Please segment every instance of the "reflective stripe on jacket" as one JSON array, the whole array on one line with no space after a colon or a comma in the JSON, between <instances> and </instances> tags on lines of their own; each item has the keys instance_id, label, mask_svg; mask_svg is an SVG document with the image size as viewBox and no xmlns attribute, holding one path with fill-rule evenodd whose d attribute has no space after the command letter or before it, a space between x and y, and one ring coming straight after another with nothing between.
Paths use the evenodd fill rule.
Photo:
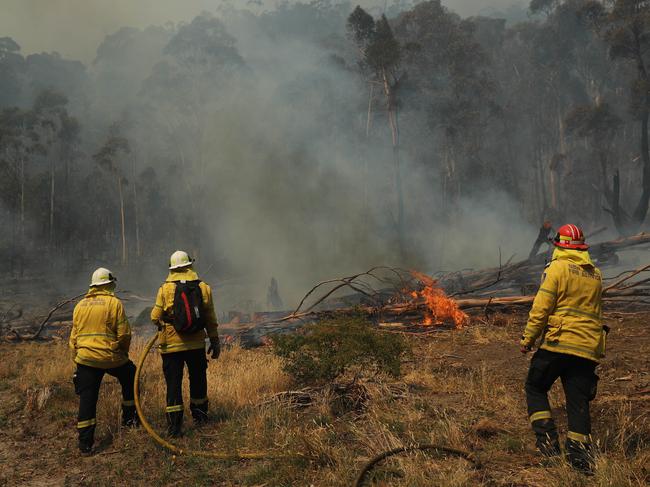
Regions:
<instances>
[{"instance_id":1,"label":"reflective stripe on jacket","mask_svg":"<svg viewBox=\"0 0 650 487\"><path fill-rule=\"evenodd\" d=\"M593 264L587 251L582 251L556 248L551 262L545 270L539 290L535 298L521 342L525 346L533 346L541 335L540 348L551 351L573 355L596 361L604 356L606 335L602 323L602 279L600 271Z\"/></svg>"},{"instance_id":2,"label":"reflective stripe on jacket","mask_svg":"<svg viewBox=\"0 0 650 487\"><path fill-rule=\"evenodd\" d=\"M189 267L170 271L167 280L158 290L155 305L151 313L151 320L162 328L159 333L160 353L168 353L205 348L206 331L209 338L218 338L218 326L210 286L203 282L199 284L201 290L206 320L206 329L189 334L178 334L173 325L164 321L173 319L174 296L177 282L198 280L198 275Z\"/></svg>"},{"instance_id":3,"label":"reflective stripe on jacket","mask_svg":"<svg viewBox=\"0 0 650 487\"><path fill-rule=\"evenodd\" d=\"M91 288L84 298L75 306L73 314L73 324L69 342L70 348L76 351L75 363L105 369L118 367L128 362L128 355L131 339L131 329L122 304L108 285Z\"/></svg>"}]
</instances>

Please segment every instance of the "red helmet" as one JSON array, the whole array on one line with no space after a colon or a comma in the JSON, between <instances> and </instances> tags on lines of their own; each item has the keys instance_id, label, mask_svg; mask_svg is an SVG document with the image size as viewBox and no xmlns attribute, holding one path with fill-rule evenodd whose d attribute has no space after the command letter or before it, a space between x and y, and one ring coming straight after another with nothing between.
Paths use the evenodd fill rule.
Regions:
<instances>
[{"instance_id":1,"label":"red helmet","mask_svg":"<svg viewBox=\"0 0 650 487\"><path fill-rule=\"evenodd\" d=\"M579 250L586 250L590 247L585 244L585 239L583 231L578 226L571 224L566 224L559 228L553 242L556 247Z\"/></svg>"}]
</instances>

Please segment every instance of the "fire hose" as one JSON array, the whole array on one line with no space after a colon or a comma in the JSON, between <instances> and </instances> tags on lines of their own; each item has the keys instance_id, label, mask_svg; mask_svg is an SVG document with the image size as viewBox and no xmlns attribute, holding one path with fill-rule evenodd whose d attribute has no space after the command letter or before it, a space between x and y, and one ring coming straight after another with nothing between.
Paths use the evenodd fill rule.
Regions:
<instances>
[{"instance_id":1,"label":"fire hose","mask_svg":"<svg viewBox=\"0 0 650 487\"><path fill-rule=\"evenodd\" d=\"M183 449L162 438L151 426L144 414L140 400L139 387L142 368L147 356L158 338L156 333L146 344L138 360L134 381L134 391L135 407L141 423L145 430L157 443L175 454L211 458L223 460L266 459L275 459L307 457L301 453L264 451L252 452L219 452L200 450ZM388 457L407 452L420 451L434 451L440 453L445 453L463 458L479 467L478 461L469 453L464 451L436 445L417 445L398 448L384 452L374 457L366 464L357 477L354 486L359 487L363 485L368 474L373 470L375 466Z\"/></svg>"},{"instance_id":2,"label":"fire hose","mask_svg":"<svg viewBox=\"0 0 650 487\"><path fill-rule=\"evenodd\" d=\"M217 452L211 451L183 449L162 438L152 427L146 418L142 409L139 393L139 387L141 371L146 358L158 337L156 333L145 346L138 360L136 368L134 383L134 391L135 407L141 423L147 433L160 445L176 454L181 455L204 457L225 460L260 459L271 459L305 457L305 455L299 453L266 451L260 452Z\"/></svg>"},{"instance_id":3,"label":"fire hose","mask_svg":"<svg viewBox=\"0 0 650 487\"><path fill-rule=\"evenodd\" d=\"M392 456L403 453L409 453L419 451L433 451L437 453L443 453L462 458L468 461L478 468L480 467L479 461L470 453L465 451L444 446L429 444L418 445L401 447L382 452L374 457L369 461L365 465L358 475L353 485L355 487L363 487L367 476L381 461Z\"/></svg>"}]
</instances>

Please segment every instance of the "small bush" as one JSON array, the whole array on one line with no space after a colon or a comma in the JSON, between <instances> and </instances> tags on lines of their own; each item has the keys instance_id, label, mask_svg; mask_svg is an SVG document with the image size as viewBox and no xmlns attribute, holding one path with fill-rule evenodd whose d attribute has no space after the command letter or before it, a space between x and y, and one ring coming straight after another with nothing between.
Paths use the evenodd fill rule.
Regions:
<instances>
[{"instance_id":1,"label":"small bush","mask_svg":"<svg viewBox=\"0 0 650 487\"><path fill-rule=\"evenodd\" d=\"M378 373L382 372L398 378L401 373L401 359L408 349L405 340L399 335L382 333L374 329L367 320L360 317L352 317L325 321L306 326L303 333L297 334L276 335L272 337L273 349L276 354L285 359L284 369L301 384L316 384L331 381L349 371L359 374L370 372Z\"/></svg>"}]
</instances>

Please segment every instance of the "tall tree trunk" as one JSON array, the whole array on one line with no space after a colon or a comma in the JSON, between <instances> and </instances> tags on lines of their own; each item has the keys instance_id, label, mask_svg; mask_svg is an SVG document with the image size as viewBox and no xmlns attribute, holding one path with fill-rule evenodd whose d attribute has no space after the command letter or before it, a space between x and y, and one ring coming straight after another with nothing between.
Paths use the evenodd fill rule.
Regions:
<instances>
[{"instance_id":1,"label":"tall tree trunk","mask_svg":"<svg viewBox=\"0 0 650 487\"><path fill-rule=\"evenodd\" d=\"M604 149L598 149L598 159L600 167L600 171L601 175L600 178L601 192L607 203L611 205L612 195L607 183L607 155Z\"/></svg>"},{"instance_id":2,"label":"tall tree trunk","mask_svg":"<svg viewBox=\"0 0 650 487\"><path fill-rule=\"evenodd\" d=\"M593 212L593 219L594 226L601 219L602 211L606 204L612 207L613 195L607 181L608 175L608 149L599 148L601 149L597 149L598 159L600 167L600 192L593 194L594 199ZM595 145L598 144L591 142Z\"/></svg>"},{"instance_id":3,"label":"tall tree trunk","mask_svg":"<svg viewBox=\"0 0 650 487\"><path fill-rule=\"evenodd\" d=\"M395 99L396 95L385 70L382 70L382 80L387 103L387 109L389 125L391 130L393 153L393 157L395 176L395 182L397 197L397 227L399 246L402 257L405 255L405 242L404 205L404 201L399 148L399 132L398 111Z\"/></svg>"},{"instance_id":4,"label":"tall tree trunk","mask_svg":"<svg viewBox=\"0 0 650 487\"><path fill-rule=\"evenodd\" d=\"M641 156L643 164L642 189L642 194L632 216L632 222L630 222L630 232L636 233L645 220L648 210L648 206L650 199L650 157L648 135L648 126L650 114L650 82L644 59L640 33L635 30L634 34L638 76L644 90L643 107L643 111L641 115L641 137L640 141L641 145Z\"/></svg>"},{"instance_id":5,"label":"tall tree trunk","mask_svg":"<svg viewBox=\"0 0 650 487\"><path fill-rule=\"evenodd\" d=\"M538 151L536 159L537 171L537 182L538 190L540 197L540 201L542 216L544 216L548 210L548 205L546 196L546 192L544 174L544 170L542 162L542 149L538 147Z\"/></svg>"},{"instance_id":6,"label":"tall tree trunk","mask_svg":"<svg viewBox=\"0 0 650 487\"><path fill-rule=\"evenodd\" d=\"M19 242L21 255L20 258L20 276L22 277L24 274L25 246L26 241L25 240L25 161L24 156L20 156L20 213L19 236Z\"/></svg>"},{"instance_id":7,"label":"tall tree trunk","mask_svg":"<svg viewBox=\"0 0 650 487\"><path fill-rule=\"evenodd\" d=\"M634 228L630 230L636 233L645 220L648 211L648 207L650 200L650 159L648 133L648 127L650 114L649 110L650 102L648 95L646 95L646 101L641 122L641 157L643 162L642 193L633 215Z\"/></svg>"},{"instance_id":8,"label":"tall tree trunk","mask_svg":"<svg viewBox=\"0 0 650 487\"><path fill-rule=\"evenodd\" d=\"M134 205L133 213L134 215L135 230L136 248L136 256L138 260L141 256L140 235L139 221L138 210L138 197L137 192L136 173L137 157L134 150L133 158L132 173L133 201Z\"/></svg>"},{"instance_id":9,"label":"tall tree trunk","mask_svg":"<svg viewBox=\"0 0 650 487\"><path fill-rule=\"evenodd\" d=\"M550 185L550 206L554 214L556 214L560 206L559 197L560 193L558 172L560 161L564 162L567 152L565 134L564 121L561 111L558 106L557 115L558 143L558 154L553 156L552 157L549 169ZM559 99L557 103L559 104Z\"/></svg>"},{"instance_id":10,"label":"tall tree trunk","mask_svg":"<svg viewBox=\"0 0 650 487\"><path fill-rule=\"evenodd\" d=\"M372 114L374 95L374 83L370 82L370 87L368 103L367 117L366 124L366 138L369 138L372 121Z\"/></svg>"},{"instance_id":11,"label":"tall tree trunk","mask_svg":"<svg viewBox=\"0 0 650 487\"><path fill-rule=\"evenodd\" d=\"M553 211L557 211L558 206L557 195L558 192L557 187L557 180L558 180L556 172L556 167L551 163L549 170L549 176L550 182L549 180L550 190L550 206Z\"/></svg>"},{"instance_id":12,"label":"tall tree trunk","mask_svg":"<svg viewBox=\"0 0 650 487\"><path fill-rule=\"evenodd\" d=\"M369 164L368 156L366 153L363 157L363 221L367 223L368 219L366 214L369 208L369 182L368 184ZM365 135L367 141L370 137L370 133L372 125L373 104L374 98L374 83L370 82L367 115Z\"/></svg>"},{"instance_id":13,"label":"tall tree trunk","mask_svg":"<svg viewBox=\"0 0 650 487\"><path fill-rule=\"evenodd\" d=\"M64 177L62 190L60 196L62 210L60 220L60 229L65 236L71 231L71 220L70 216L73 212L70 201L72 201L70 184L71 166L72 152L70 140L65 140L64 150L62 150L62 158L64 165ZM65 266L65 272L70 274L72 257L73 252L71 246L77 243L69 242L62 247Z\"/></svg>"},{"instance_id":14,"label":"tall tree trunk","mask_svg":"<svg viewBox=\"0 0 650 487\"><path fill-rule=\"evenodd\" d=\"M629 227L629 223L626 222L620 206L620 174L618 169L614 172L613 180L611 204L611 209L609 212L611 215L615 226L620 236L625 236Z\"/></svg>"},{"instance_id":15,"label":"tall tree trunk","mask_svg":"<svg viewBox=\"0 0 650 487\"><path fill-rule=\"evenodd\" d=\"M50 251L54 250L53 249L55 236L54 220L55 222L55 211L54 207L55 201L55 165L54 158L55 157L51 156L50 173L50 197L49 220L49 243Z\"/></svg>"},{"instance_id":16,"label":"tall tree trunk","mask_svg":"<svg viewBox=\"0 0 650 487\"><path fill-rule=\"evenodd\" d=\"M11 223L11 243L9 259L10 265L9 271L11 276L14 277L15 275L16 261L16 257L19 251L17 224L17 217L15 211L10 211Z\"/></svg>"},{"instance_id":17,"label":"tall tree trunk","mask_svg":"<svg viewBox=\"0 0 650 487\"><path fill-rule=\"evenodd\" d=\"M123 192L123 186L122 179L120 175L118 175L118 188L120 203L120 210L121 232L122 250L121 261L122 265L127 265L127 250L125 228L125 212Z\"/></svg>"}]
</instances>

